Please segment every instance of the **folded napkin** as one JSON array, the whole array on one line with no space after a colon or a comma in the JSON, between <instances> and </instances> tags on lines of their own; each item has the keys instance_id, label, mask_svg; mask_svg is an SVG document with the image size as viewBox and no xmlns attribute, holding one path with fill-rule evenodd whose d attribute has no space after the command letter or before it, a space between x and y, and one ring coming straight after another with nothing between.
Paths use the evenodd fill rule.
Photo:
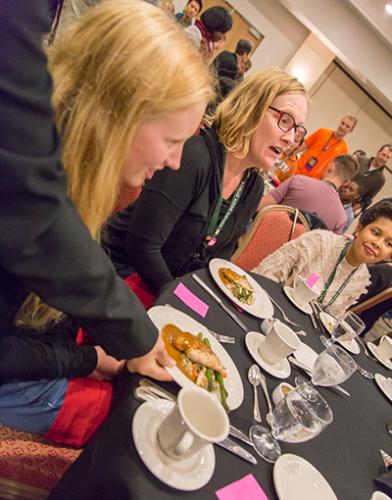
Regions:
<instances>
[{"instance_id":1,"label":"folded napkin","mask_svg":"<svg viewBox=\"0 0 392 500\"><path fill-rule=\"evenodd\" d=\"M216 491L216 495L219 500L268 500L267 496L257 481L252 474L248 474L241 479L229 484L222 488Z\"/></svg>"},{"instance_id":2,"label":"folded napkin","mask_svg":"<svg viewBox=\"0 0 392 500\"><path fill-rule=\"evenodd\" d=\"M194 311L196 312L204 318L208 312L209 306L194 294L182 283L180 283L173 292L179 299Z\"/></svg>"}]
</instances>

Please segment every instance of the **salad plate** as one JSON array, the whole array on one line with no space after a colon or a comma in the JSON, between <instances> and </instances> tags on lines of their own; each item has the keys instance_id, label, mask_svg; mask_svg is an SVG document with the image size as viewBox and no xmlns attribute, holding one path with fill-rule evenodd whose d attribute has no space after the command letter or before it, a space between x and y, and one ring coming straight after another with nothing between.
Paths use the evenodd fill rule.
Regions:
<instances>
[{"instance_id":1,"label":"salad plate","mask_svg":"<svg viewBox=\"0 0 392 500\"><path fill-rule=\"evenodd\" d=\"M201 488L208 483L212 476L215 468L215 455L213 445L209 444L196 454L182 460L176 460L169 457L162 451L158 443L157 437L157 433L159 426L175 405L175 402L164 400L155 400L144 403L136 410L132 423L132 433L135 446L138 453L145 466L159 479L166 484L174 488L185 491L192 491Z\"/></svg>"},{"instance_id":2,"label":"salad plate","mask_svg":"<svg viewBox=\"0 0 392 500\"><path fill-rule=\"evenodd\" d=\"M244 398L244 391L242 381L239 373L232 359L225 349L209 332L207 328L186 314L172 307L156 306L148 310L148 315L160 332L168 325L174 325L184 332L188 332L196 336L201 333L204 339L208 339L211 348L227 371L227 377L223 378L225 387L228 393L227 402L229 409L233 410L237 408L241 405ZM166 367L166 369L172 376L175 381L182 387L194 387L195 383L189 378L176 366L172 367Z\"/></svg>"},{"instance_id":3,"label":"salad plate","mask_svg":"<svg viewBox=\"0 0 392 500\"><path fill-rule=\"evenodd\" d=\"M262 287L247 273L239 267L229 261L218 258L210 260L209 269L212 277L217 285L228 298L239 307L248 313L260 319L272 318L274 313L274 309L268 295Z\"/></svg>"}]
</instances>

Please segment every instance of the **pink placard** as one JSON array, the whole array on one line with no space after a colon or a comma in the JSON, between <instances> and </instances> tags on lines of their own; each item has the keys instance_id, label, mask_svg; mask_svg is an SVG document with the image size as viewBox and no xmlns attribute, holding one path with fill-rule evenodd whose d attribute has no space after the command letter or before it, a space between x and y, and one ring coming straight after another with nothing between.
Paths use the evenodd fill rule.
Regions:
<instances>
[{"instance_id":1,"label":"pink placard","mask_svg":"<svg viewBox=\"0 0 392 500\"><path fill-rule=\"evenodd\" d=\"M316 284L320 277L315 273L312 273L308 278L306 281L306 284L311 288Z\"/></svg>"},{"instance_id":2,"label":"pink placard","mask_svg":"<svg viewBox=\"0 0 392 500\"><path fill-rule=\"evenodd\" d=\"M252 474L248 474L241 479L234 482L216 491L216 495L219 500L268 500L267 496L257 481Z\"/></svg>"},{"instance_id":3,"label":"pink placard","mask_svg":"<svg viewBox=\"0 0 392 500\"><path fill-rule=\"evenodd\" d=\"M189 307L200 315L204 318L208 312L209 306L195 295L181 282L175 289L173 293Z\"/></svg>"}]
</instances>

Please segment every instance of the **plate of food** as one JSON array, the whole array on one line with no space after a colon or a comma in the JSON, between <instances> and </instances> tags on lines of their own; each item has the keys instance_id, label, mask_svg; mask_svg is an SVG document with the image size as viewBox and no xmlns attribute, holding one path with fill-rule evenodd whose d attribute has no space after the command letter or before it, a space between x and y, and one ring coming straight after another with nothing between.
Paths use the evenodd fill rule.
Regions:
<instances>
[{"instance_id":1,"label":"plate of food","mask_svg":"<svg viewBox=\"0 0 392 500\"><path fill-rule=\"evenodd\" d=\"M176 362L176 367L166 368L176 382L182 387L191 387L196 386L214 393L228 410L233 410L241 406L244 396L244 391L240 375L232 359L222 345L209 333L208 329L184 313L174 308L162 306L155 306L148 311L149 317L161 333L167 352Z\"/></svg>"},{"instance_id":2,"label":"plate of food","mask_svg":"<svg viewBox=\"0 0 392 500\"><path fill-rule=\"evenodd\" d=\"M239 267L232 263L223 259L215 258L210 261L209 265L209 269L214 280L225 295L233 301L239 307L250 314L258 318L264 319L273 317L274 309L268 295L260 285L247 273Z\"/></svg>"}]
</instances>

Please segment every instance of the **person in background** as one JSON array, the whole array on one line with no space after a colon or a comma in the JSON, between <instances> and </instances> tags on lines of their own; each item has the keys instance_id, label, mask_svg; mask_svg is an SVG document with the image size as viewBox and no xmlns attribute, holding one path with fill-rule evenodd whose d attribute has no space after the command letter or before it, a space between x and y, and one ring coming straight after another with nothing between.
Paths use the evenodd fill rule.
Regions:
<instances>
[{"instance_id":1,"label":"person in background","mask_svg":"<svg viewBox=\"0 0 392 500\"><path fill-rule=\"evenodd\" d=\"M248 61L253 47L252 43L245 39L240 39L237 43L236 48L234 53L229 51L222 51L214 60L212 64L219 78L222 76L231 78L235 80L238 76L240 67L243 75L245 71L245 62Z\"/></svg>"},{"instance_id":2,"label":"person in background","mask_svg":"<svg viewBox=\"0 0 392 500\"><path fill-rule=\"evenodd\" d=\"M34 10L17 1L18 10L2 3L2 36L14 53L23 54L18 39L24 47L38 19L43 21L36 27L37 37L32 39L31 62L26 53L26 68L19 69L17 82L5 88L19 96L2 100L0 160L4 177L0 209L2 236L0 248L1 276L0 423L44 435L48 440L82 447L106 417L110 406L112 387L107 381L117 374L127 360L127 369L165 380L171 379L162 366L171 364L157 331L146 315L139 301L117 277L108 259L92 238L98 241L102 224L111 213L116 202L121 180L132 186L138 186L166 166L175 170L179 166L183 143L197 128L212 93L212 78L201 56L176 23L154 6L134 0L118 0L102 3L87 12L50 47L49 61L54 81L53 103L58 128L63 138L62 155L67 179L59 163L59 147L50 107L51 89L44 56L40 51L42 30L47 26L47 2L34 3ZM73 338L80 324L85 327L95 345L77 345ZM20 100L22 96L31 97L12 114L10 103ZM18 36L16 43L11 35L13 24ZM35 96L30 84L37 79ZM22 31L24 18L30 29ZM5 68L15 67L13 60Z\"/></svg>"},{"instance_id":3,"label":"person in background","mask_svg":"<svg viewBox=\"0 0 392 500\"><path fill-rule=\"evenodd\" d=\"M392 144L384 144L379 149L374 157L369 158L362 156L359 159L359 169L357 179L361 179L364 181L366 189L360 200L359 205L362 209L367 207L372 203L373 199L379 192L385 184L385 176L384 171L388 162L392 157Z\"/></svg>"},{"instance_id":4,"label":"person in background","mask_svg":"<svg viewBox=\"0 0 392 500\"><path fill-rule=\"evenodd\" d=\"M175 11L175 7L173 1L174 0L159 0L157 4L158 6L159 7L164 10L168 13L172 15L174 15Z\"/></svg>"},{"instance_id":5,"label":"person in background","mask_svg":"<svg viewBox=\"0 0 392 500\"><path fill-rule=\"evenodd\" d=\"M252 62L249 58L248 60L244 61L239 64L238 69L236 80L238 82L242 81L244 79L245 75L252 67Z\"/></svg>"},{"instance_id":6,"label":"person in background","mask_svg":"<svg viewBox=\"0 0 392 500\"><path fill-rule=\"evenodd\" d=\"M324 128L319 129L306 138L304 142L297 152L299 153L303 152L297 163L297 174L304 175L318 179L321 178L331 162L337 156L348 153L348 145L344 139L348 133L352 132L357 124L357 120L354 116L346 115L341 120L336 130L332 130Z\"/></svg>"},{"instance_id":7,"label":"person in background","mask_svg":"<svg viewBox=\"0 0 392 500\"><path fill-rule=\"evenodd\" d=\"M270 205L280 204L290 206L311 214L315 216L325 224L326 228L338 234L342 233L347 220L346 214L339 197L338 191L344 182L348 181L354 177L358 170L358 162L356 158L349 154L339 156L333 160L323 176L322 180L315 179L300 175L293 176L286 180L279 186L262 198L260 205L260 209Z\"/></svg>"},{"instance_id":8,"label":"person in background","mask_svg":"<svg viewBox=\"0 0 392 500\"><path fill-rule=\"evenodd\" d=\"M359 150L355 150L352 154L354 154L352 155L358 158L364 156L366 157L367 156L365 151L361 149L357 149Z\"/></svg>"},{"instance_id":9,"label":"person in background","mask_svg":"<svg viewBox=\"0 0 392 500\"><path fill-rule=\"evenodd\" d=\"M200 135L191 138L185 144L179 172L175 174L167 170L160 172L150 181L146 183L138 200L125 210L114 215L108 222L108 234L103 236L104 244L120 275L125 277L135 272L139 274L144 284L154 293L176 277L207 266L211 258L218 257L230 259L235 250L238 239L245 231L251 219L256 213L264 188L260 171L271 169L277 157L296 140L301 140L306 134L303 124L306 118L307 102L304 87L299 81L282 70L272 69L255 72L234 88L218 107L211 124L200 131Z\"/></svg>"},{"instance_id":10,"label":"person in background","mask_svg":"<svg viewBox=\"0 0 392 500\"><path fill-rule=\"evenodd\" d=\"M376 205L363 212L355 232L353 241L348 241L345 237L328 231L320 230L310 231L287 243L267 257L252 271L282 284L294 286L295 280L299 277L307 278L312 272L320 276L321 295L318 300L326 311L338 318L350 307L356 303L361 295L365 293L370 284L370 274L367 266L375 264L392 258L392 203L384 202Z\"/></svg>"},{"instance_id":11,"label":"person in background","mask_svg":"<svg viewBox=\"0 0 392 500\"><path fill-rule=\"evenodd\" d=\"M196 18L203 9L203 5L202 0L188 0L188 1L183 11L175 14L176 20L182 25L186 27L190 26L194 24Z\"/></svg>"},{"instance_id":12,"label":"person in background","mask_svg":"<svg viewBox=\"0 0 392 500\"><path fill-rule=\"evenodd\" d=\"M207 62L212 56L217 44L224 41L226 33L231 30L233 23L232 17L230 13L225 7L217 6L208 8L194 24L185 28L185 31L188 36L195 44Z\"/></svg>"},{"instance_id":13,"label":"person in background","mask_svg":"<svg viewBox=\"0 0 392 500\"><path fill-rule=\"evenodd\" d=\"M344 208L347 217L347 221L343 229L344 234L350 227L354 219L355 215L353 209L353 205L357 204L361 197L365 191L365 186L363 180L356 180L352 179L347 181L343 183L339 190L339 196Z\"/></svg>"}]
</instances>

